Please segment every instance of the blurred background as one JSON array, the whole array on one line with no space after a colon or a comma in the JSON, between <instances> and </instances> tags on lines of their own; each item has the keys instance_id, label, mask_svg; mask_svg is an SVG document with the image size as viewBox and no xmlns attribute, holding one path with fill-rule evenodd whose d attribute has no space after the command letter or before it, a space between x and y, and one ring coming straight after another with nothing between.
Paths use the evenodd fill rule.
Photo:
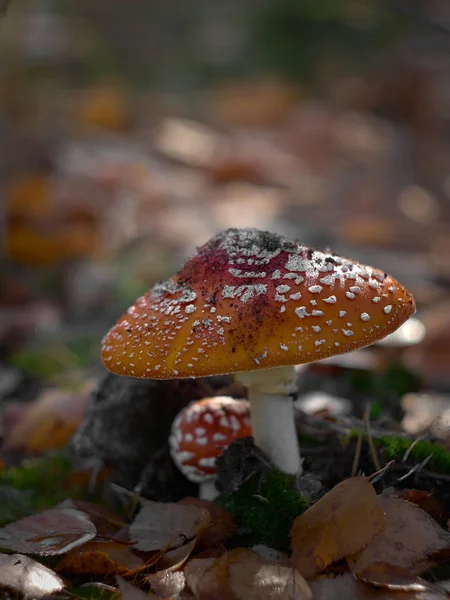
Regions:
<instances>
[{"instance_id":1,"label":"blurred background","mask_svg":"<svg viewBox=\"0 0 450 600\"><path fill-rule=\"evenodd\" d=\"M164 1L150 0L12 0L0 21L0 407L4 424L14 422L26 401L42 398L42 390L57 389L61 393L44 396L44 406L76 428L84 403L73 401L72 393L84 399L102 372L99 359L100 339L133 300L158 280L174 273L186 256L220 229L253 226L299 239L304 244L332 250L384 269L400 279L416 297L419 315L399 335L379 347L310 369L304 379L305 388L371 401L382 411L389 405L399 417L410 418L408 432L419 433L447 411L444 439L450 422L450 6L447 0L225 0Z\"/></svg>"}]
</instances>

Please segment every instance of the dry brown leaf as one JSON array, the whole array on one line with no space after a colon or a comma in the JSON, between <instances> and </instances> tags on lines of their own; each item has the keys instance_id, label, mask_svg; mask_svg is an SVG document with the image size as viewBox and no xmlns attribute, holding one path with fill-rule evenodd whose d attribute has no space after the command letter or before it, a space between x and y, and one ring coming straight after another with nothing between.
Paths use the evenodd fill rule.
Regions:
<instances>
[{"instance_id":1,"label":"dry brown leaf","mask_svg":"<svg viewBox=\"0 0 450 600\"><path fill-rule=\"evenodd\" d=\"M393 590L406 591L425 591L431 587L427 582L409 571L400 567L381 562L373 563L360 570L356 575L359 580L373 585L377 587L381 587Z\"/></svg>"},{"instance_id":2,"label":"dry brown leaf","mask_svg":"<svg viewBox=\"0 0 450 600\"><path fill-rule=\"evenodd\" d=\"M395 497L379 496L380 503L386 515L386 525L384 530L379 532L361 554L353 570L357 575L364 569L374 563L381 562L411 570L414 574L420 574L426 567L426 559L432 554L444 549L450 549L450 534L440 527L433 518L414 504Z\"/></svg>"},{"instance_id":3,"label":"dry brown leaf","mask_svg":"<svg viewBox=\"0 0 450 600\"><path fill-rule=\"evenodd\" d=\"M407 490L398 490L395 495L398 497L410 502L416 505L427 513L441 525L445 525L446 508L444 502L438 498L434 490L430 492L423 490L405 489Z\"/></svg>"},{"instance_id":4,"label":"dry brown leaf","mask_svg":"<svg viewBox=\"0 0 450 600\"><path fill-rule=\"evenodd\" d=\"M290 567L270 564L250 549L238 548L224 554L212 562L213 559L197 559L188 564L185 570L186 580L195 597L202 600L311 600L312 594L308 584L298 572Z\"/></svg>"},{"instance_id":5,"label":"dry brown leaf","mask_svg":"<svg viewBox=\"0 0 450 600\"><path fill-rule=\"evenodd\" d=\"M60 506L65 506L72 507L79 510L88 516L90 520L96 527L98 536L109 537L113 537L117 541L115 534L127 525L122 516L117 514L105 506L96 504L83 500L76 500L69 499L60 504Z\"/></svg>"},{"instance_id":6,"label":"dry brown leaf","mask_svg":"<svg viewBox=\"0 0 450 600\"><path fill-rule=\"evenodd\" d=\"M271 564L264 565L259 567L255 565L247 565L244 561L230 565L229 585L236 597L243 600L311 600L313 596L310 587L298 571L290 567Z\"/></svg>"},{"instance_id":7,"label":"dry brown leaf","mask_svg":"<svg viewBox=\"0 0 450 600\"><path fill-rule=\"evenodd\" d=\"M99 127L115 131L123 131L130 125L129 102L125 89L117 83L113 82L105 82L86 89L80 92L76 109L76 115L81 124L90 126Z\"/></svg>"},{"instance_id":8,"label":"dry brown leaf","mask_svg":"<svg viewBox=\"0 0 450 600\"><path fill-rule=\"evenodd\" d=\"M95 537L96 529L87 516L74 508L58 506L34 515L28 516L16 522L10 524L0 529L0 548L26 553L45 555L54 555L63 554L78 546L86 543Z\"/></svg>"},{"instance_id":9,"label":"dry brown leaf","mask_svg":"<svg viewBox=\"0 0 450 600\"><path fill-rule=\"evenodd\" d=\"M28 557L20 554L11 554L13 555L0 554L0 588L6 588L18 592L26 598L30 598L37 599L49 594L60 591L64 588L63 580L52 571L43 565Z\"/></svg>"},{"instance_id":10,"label":"dry brown leaf","mask_svg":"<svg viewBox=\"0 0 450 600\"><path fill-rule=\"evenodd\" d=\"M64 390L51 389L43 392L27 409L5 437L2 449L7 451L22 450L37 453L59 448L66 445L81 423L89 395L89 390L82 394L75 393Z\"/></svg>"},{"instance_id":11,"label":"dry brown leaf","mask_svg":"<svg viewBox=\"0 0 450 600\"><path fill-rule=\"evenodd\" d=\"M324 569L333 562L362 550L384 526L385 519L382 507L370 482L365 477L354 477L338 484L305 512L296 518L291 530L292 563L304 577L309 577Z\"/></svg>"},{"instance_id":12,"label":"dry brown leaf","mask_svg":"<svg viewBox=\"0 0 450 600\"><path fill-rule=\"evenodd\" d=\"M161 556L155 561L159 569L158 574L157 583L162 581L173 582L169 574L179 571L186 562L200 539L203 535L203 532L208 529L210 522L210 516L209 512L203 509L201 514L200 521L198 525L198 529L195 537L187 543L180 547L173 550L163 551ZM146 579L150 584L154 583L152 574Z\"/></svg>"},{"instance_id":13,"label":"dry brown leaf","mask_svg":"<svg viewBox=\"0 0 450 600\"><path fill-rule=\"evenodd\" d=\"M200 529L210 522L209 514L205 509L174 503L162 503L142 499L142 508L130 527L130 538L135 541L133 548L145 551L154 551L166 548L177 548L196 538Z\"/></svg>"},{"instance_id":14,"label":"dry brown leaf","mask_svg":"<svg viewBox=\"0 0 450 600\"><path fill-rule=\"evenodd\" d=\"M206 509L211 516L211 522L210 526L206 528L200 539L201 545L208 548L224 544L236 531L236 526L230 512L224 510L216 503L192 497L186 497L177 503L189 506L195 506L202 509Z\"/></svg>"},{"instance_id":15,"label":"dry brown leaf","mask_svg":"<svg viewBox=\"0 0 450 600\"><path fill-rule=\"evenodd\" d=\"M212 566L215 562L217 558L211 558L195 558L189 561L184 568L184 572L186 583L189 588L193 592L195 597L198 598L198 592L200 583L204 575L208 568Z\"/></svg>"},{"instance_id":16,"label":"dry brown leaf","mask_svg":"<svg viewBox=\"0 0 450 600\"><path fill-rule=\"evenodd\" d=\"M321 578L315 581L310 584L314 594L314 600L445 600L447 596L431 586L425 591L420 590L404 592L374 587L363 583L355 579L350 572L335 578Z\"/></svg>"},{"instance_id":17,"label":"dry brown leaf","mask_svg":"<svg viewBox=\"0 0 450 600\"><path fill-rule=\"evenodd\" d=\"M128 545L116 542L107 542L94 540L83 545L68 552L56 566L55 570L60 573L83 575L97 575L126 574L131 570L138 568L144 565L144 561L139 557L132 553L131 549Z\"/></svg>"},{"instance_id":18,"label":"dry brown leaf","mask_svg":"<svg viewBox=\"0 0 450 600\"><path fill-rule=\"evenodd\" d=\"M181 592L182 592L185 587L186 581L185 574L181 571L174 571L164 570L164 571L153 574L146 577L146 582L150 584L153 592L160 596L165 598L174 596L176 599Z\"/></svg>"},{"instance_id":19,"label":"dry brown leaf","mask_svg":"<svg viewBox=\"0 0 450 600\"><path fill-rule=\"evenodd\" d=\"M52 200L51 181L49 177L44 173L35 173L19 178L15 181L11 185L5 200L6 208L6 213L8 218L21 218L46 220L54 215L55 208Z\"/></svg>"},{"instance_id":20,"label":"dry brown leaf","mask_svg":"<svg viewBox=\"0 0 450 600\"><path fill-rule=\"evenodd\" d=\"M217 119L230 125L247 127L270 126L277 124L285 117L295 104L298 99L300 91L297 87L283 81L270 78L230 81L221 84L213 93L212 106Z\"/></svg>"}]
</instances>

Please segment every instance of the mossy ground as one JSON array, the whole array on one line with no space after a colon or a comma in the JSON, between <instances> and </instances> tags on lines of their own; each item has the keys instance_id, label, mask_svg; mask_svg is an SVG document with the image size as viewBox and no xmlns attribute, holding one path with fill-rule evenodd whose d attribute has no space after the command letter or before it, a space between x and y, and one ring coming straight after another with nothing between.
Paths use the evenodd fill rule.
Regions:
<instances>
[{"instance_id":1,"label":"mossy ground","mask_svg":"<svg viewBox=\"0 0 450 600\"><path fill-rule=\"evenodd\" d=\"M41 511L51 507L69 497L76 495L76 489L68 489L68 481L73 468L71 459L63 455L54 455L32 459L28 459L19 466L7 468L0 472L0 501L1 505L0 518L0 527L21 517Z\"/></svg>"},{"instance_id":2,"label":"mossy ground","mask_svg":"<svg viewBox=\"0 0 450 600\"><path fill-rule=\"evenodd\" d=\"M402 460L407 450L413 446L410 452L407 460L408 464L420 463L431 455L430 459L426 465L426 469L437 474L450 474L450 451L437 443L430 441L407 439L398 436L386 435L374 439L374 444L383 454L385 461L395 460L397 461ZM343 440L344 445L350 441L357 438L359 434L359 430L353 429Z\"/></svg>"},{"instance_id":3,"label":"mossy ground","mask_svg":"<svg viewBox=\"0 0 450 600\"><path fill-rule=\"evenodd\" d=\"M297 491L294 486L295 477L274 470L260 476L255 474L250 478L236 491L220 496L219 502L223 508L231 512L239 530L237 543L249 546L263 544L285 552L289 550L289 533L294 519L309 506L309 501Z\"/></svg>"},{"instance_id":4,"label":"mossy ground","mask_svg":"<svg viewBox=\"0 0 450 600\"><path fill-rule=\"evenodd\" d=\"M450 474L450 452L443 447L436 443L428 441L418 441L411 450L408 461L410 462L419 463L431 455L431 457L426 466L426 469L433 472L443 474ZM382 436L377 442L383 449L386 460L401 459L412 445L415 441L393 436Z\"/></svg>"}]
</instances>

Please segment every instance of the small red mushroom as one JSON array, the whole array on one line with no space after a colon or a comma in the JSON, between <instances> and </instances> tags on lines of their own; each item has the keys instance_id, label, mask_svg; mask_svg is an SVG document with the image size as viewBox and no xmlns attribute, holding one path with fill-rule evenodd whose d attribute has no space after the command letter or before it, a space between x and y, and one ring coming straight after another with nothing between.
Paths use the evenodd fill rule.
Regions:
<instances>
[{"instance_id":1,"label":"small red mushroom","mask_svg":"<svg viewBox=\"0 0 450 600\"><path fill-rule=\"evenodd\" d=\"M297 377L293 366L318 360L368 346L392 333L415 312L414 299L398 281L379 270L333 254L312 249L276 234L250 229L230 229L220 233L198 249L175 276L154 286L152 290L137 300L103 339L102 358L105 367L116 374L153 379L171 379L235 373L248 389L253 433L257 445L267 453L277 467L288 473L297 473L302 469L291 395L297 390Z\"/></svg>"},{"instance_id":2,"label":"small red mushroom","mask_svg":"<svg viewBox=\"0 0 450 600\"><path fill-rule=\"evenodd\" d=\"M216 459L231 442L238 438L252 435L249 404L247 400L237 400L227 396L208 398L193 402L181 411L173 422L169 439L170 452L175 463L180 470L189 480L200 484L200 497L206 499L212 499L216 494L214 483L216 472Z\"/></svg>"}]
</instances>

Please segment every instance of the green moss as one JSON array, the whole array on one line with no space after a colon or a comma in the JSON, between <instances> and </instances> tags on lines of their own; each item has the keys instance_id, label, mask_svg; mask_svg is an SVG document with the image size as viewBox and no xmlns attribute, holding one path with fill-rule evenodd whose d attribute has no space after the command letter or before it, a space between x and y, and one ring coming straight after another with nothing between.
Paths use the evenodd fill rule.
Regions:
<instances>
[{"instance_id":1,"label":"green moss","mask_svg":"<svg viewBox=\"0 0 450 600\"><path fill-rule=\"evenodd\" d=\"M241 486L237 491L227 494L223 494L219 499L221 506L232 513L236 524L239 530L239 542L247 545L264 544L282 551L287 551L289 547L289 532L294 519L308 507L309 503L308 499L297 492L294 488L294 477L275 470L261 476L254 475Z\"/></svg>"},{"instance_id":2,"label":"green moss","mask_svg":"<svg viewBox=\"0 0 450 600\"><path fill-rule=\"evenodd\" d=\"M77 587L70 590L72 595L81 600L117 600L119 593L114 593L103 588L93 585L86 585L86 587Z\"/></svg>"},{"instance_id":3,"label":"green moss","mask_svg":"<svg viewBox=\"0 0 450 600\"><path fill-rule=\"evenodd\" d=\"M51 507L71 495L65 487L72 468L71 460L67 457L59 455L27 460L20 467L8 468L0 472L0 500L1 508L0 525L4 525L8 522L16 520L22 517Z\"/></svg>"},{"instance_id":4,"label":"green moss","mask_svg":"<svg viewBox=\"0 0 450 600\"><path fill-rule=\"evenodd\" d=\"M432 457L427 464L427 469L436 473L446 474L450 474L450 452L443 447L436 443L428 441L419 441L415 443L414 440L402 438L398 436L383 436L374 440L375 446L383 448L384 457L387 461L392 460L401 460L408 449L414 444L408 459L408 463L419 463L424 460L431 454ZM353 439L357 438L359 434L358 429L353 429L343 438L341 443L345 446Z\"/></svg>"},{"instance_id":5,"label":"green moss","mask_svg":"<svg viewBox=\"0 0 450 600\"><path fill-rule=\"evenodd\" d=\"M360 430L357 428L351 428L348 434L343 437L341 441L341 444L345 447L354 439L358 438L360 434Z\"/></svg>"},{"instance_id":6,"label":"green moss","mask_svg":"<svg viewBox=\"0 0 450 600\"><path fill-rule=\"evenodd\" d=\"M420 462L425 460L431 453L432 457L427 464L426 468L437 473L450 474L450 452L443 447L435 443L428 441L418 441L411 450L409 460L413 462ZM384 450L386 460L398 459L402 458L407 450L415 441L406 439L395 436L384 436L375 441L382 445Z\"/></svg>"}]
</instances>

